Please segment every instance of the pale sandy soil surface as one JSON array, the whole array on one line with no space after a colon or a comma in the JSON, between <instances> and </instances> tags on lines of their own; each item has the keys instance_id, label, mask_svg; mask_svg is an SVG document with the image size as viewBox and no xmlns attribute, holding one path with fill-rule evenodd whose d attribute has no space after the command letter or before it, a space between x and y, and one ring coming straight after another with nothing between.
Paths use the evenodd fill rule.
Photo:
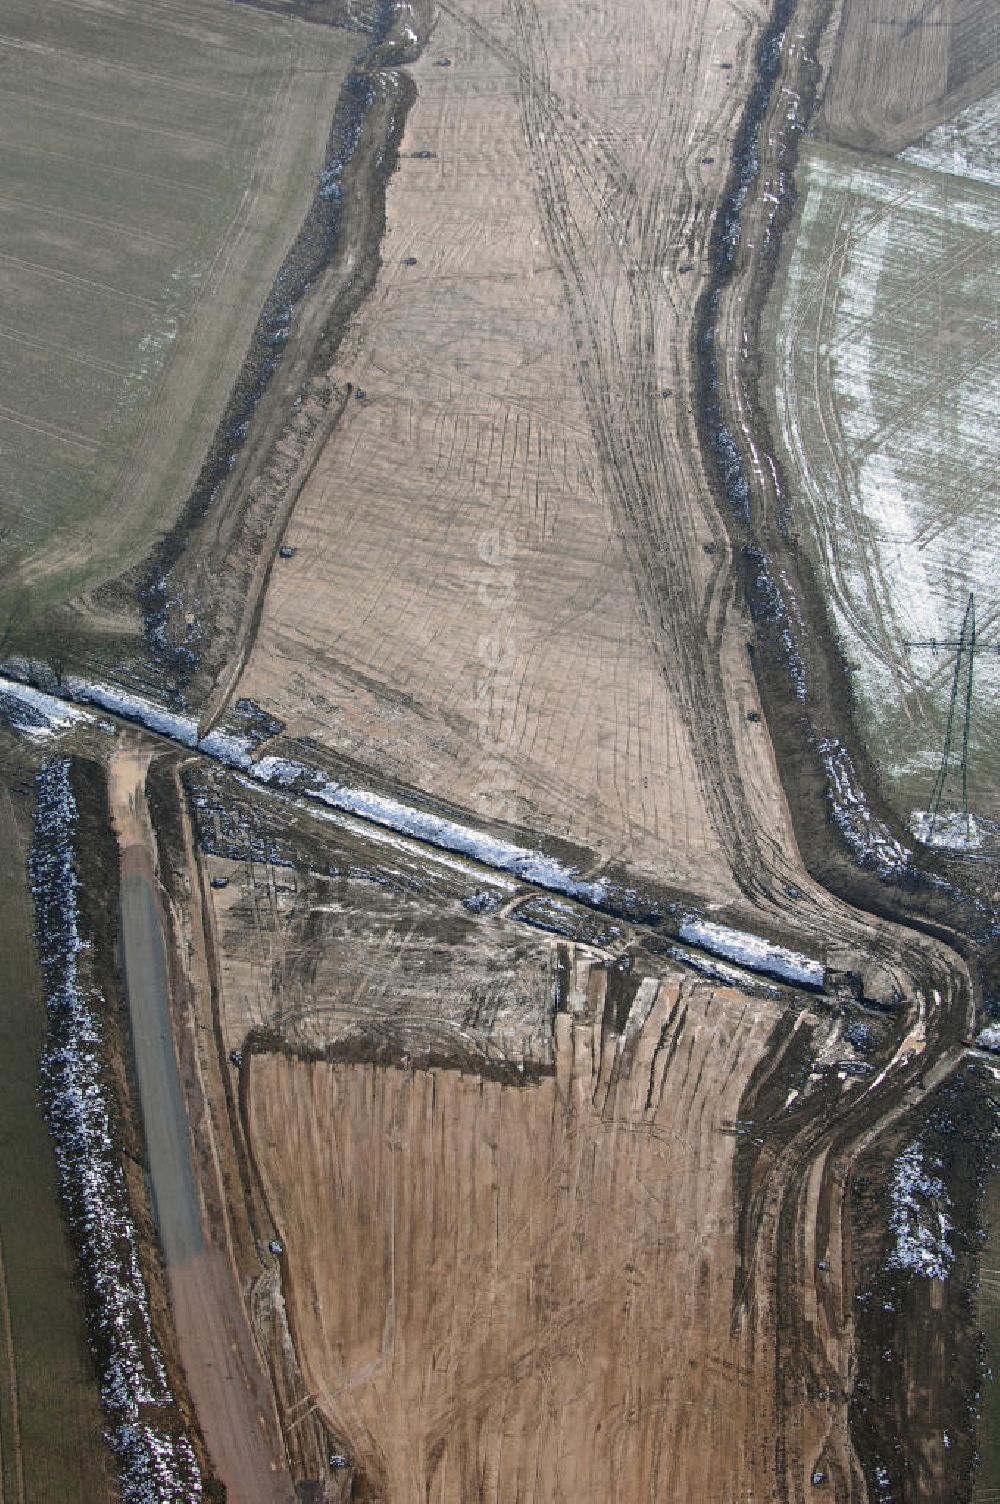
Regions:
<instances>
[{"instance_id":1,"label":"pale sandy soil surface","mask_svg":"<svg viewBox=\"0 0 1000 1504\"><path fill-rule=\"evenodd\" d=\"M730 1132L745 1085L766 1047L777 1011L698 984L643 982L621 1038L601 1028L603 974L581 976L580 1017L559 1016L556 1075L530 1087L508 1086L451 1071L422 1072L255 1057L249 1074L250 1144L286 1247L286 1290L300 1354L312 1391L368 1480L371 1499L451 1501L716 1500L753 1498L748 1482L773 1420L752 1388L748 1333L731 1328L736 1234L731 1186L737 1138Z\"/></svg>"},{"instance_id":2,"label":"pale sandy soil surface","mask_svg":"<svg viewBox=\"0 0 1000 1504\"><path fill-rule=\"evenodd\" d=\"M441 9L429 50L413 70L419 89L388 195L388 227L378 288L349 333L336 373L367 393L351 403L305 485L285 538L299 552L274 569L257 644L239 689L325 745L480 815L575 839L607 857L723 897L735 893L720 852L716 758L739 764L760 824L778 832L785 821L765 737L742 724L755 699L742 645L742 624L719 574L726 547L706 493L692 422L689 341L707 234L749 63L750 16L713 2L654 17L638 6ZM698 637L711 658L727 657L726 690L700 663ZM698 720L709 699L711 724Z\"/></svg>"}]
</instances>

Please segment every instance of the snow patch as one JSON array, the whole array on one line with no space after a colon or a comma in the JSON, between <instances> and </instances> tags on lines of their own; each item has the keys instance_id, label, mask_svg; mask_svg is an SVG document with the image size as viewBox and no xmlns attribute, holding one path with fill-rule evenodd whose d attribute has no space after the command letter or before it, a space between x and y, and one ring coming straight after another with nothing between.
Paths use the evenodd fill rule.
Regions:
<instances>
[{"instance_id":1,"label":"snow patch","mask_svg":"<svg viewBox=\"0 0 1000 1504\"><path fill-rule=\"evenodd\" d=\"M982 1029L976 1039L976 1044L983 1049L1000 1054L1000 1024L991 1024Z\"/></svg>"},{"instance_id":2,"label":"snow patch","mask_svg":"<svg viewBox=\"0 0 1000 1504\"><path fill-rule=\"evenodd\" d=\"M954 1260L954 1253L947 1239L953 1225L946 1214L950 1202L941 1179L926 1168L921 1144L915 1142L896 1161L890 1189L891 1204L890 1223L895 1239L888 1261L889 1268L909 1270L925 1278L946 1279Z\"/></svg>"},{"instance_id":3,"label":"snow patch","mask_svg":"<svg viewBox=\"0 0 1000 1504\"><path fill-rule=\"evenodd\" d=\"M768 974L789 982L814 988L822 988L825 981L825 966L805 955L767 941L760 936L692 916L684 920L678 932L682 940L744 966L749 970Z\"/></svg>"},{"instance_id":4,"label":"snow patch","mask_svg":"<svg viewBox=\"0 0 1000 1504\"><path fill-rule=\"evenodd\" d=\"M65 692L77 703L94 705L125 720L133 722L192 748L196 746L198 739L197 721L170 711L146 698L120 689L68 676L64 683Z\"/></svg>"},{"instance_id":5,"label":"snow patch","mask_svg":"<svg viewBox=\"0 0 1000 1504\"><path fill-rule=\"evenodd\" d=\"M975 819L960 812L939 813L933 816L927 811L913 810L910 820L910 828L916 839L923 844L936 848L970 851L980 850L982 843L982 837Z\"/></svg>"},{"instance_id":6,"label":"snow patch","mask_svg":"<svg viewBox=\"0 0 1000 1504\"><path fill-rule=\"evenodd\" d=\"M63 701L26 684L4 679L0 691L0 716L16 731L34 740L41 740L56 734L75 723L90 719L86 715Z\"/></svg>"},{"instance_id":7,"label":"snow patch","mask_svg":"<svg viewBox=\"0 0 1000 1504\"><path fill-rule=\"evenodd\" d=\"M953 118L934 128L921 141L899 153L900 161L1000 187L1000 91L996 91Z\"/></svg>"},{"instance_id":8,"label":"snow patch","mask_svg":"<svg viewBox=\"0 0 1000 1504\"><path fill-rule=\"evenodd\" d=\"M896 839L887 825L873 814L859 786L853 762L845 746L836 738L821 741L819 748L827 775L827 792L835 821L860 865L872 868L885 880L901 876L906 871L913 854Z\"/></svg>"}]
</instances>

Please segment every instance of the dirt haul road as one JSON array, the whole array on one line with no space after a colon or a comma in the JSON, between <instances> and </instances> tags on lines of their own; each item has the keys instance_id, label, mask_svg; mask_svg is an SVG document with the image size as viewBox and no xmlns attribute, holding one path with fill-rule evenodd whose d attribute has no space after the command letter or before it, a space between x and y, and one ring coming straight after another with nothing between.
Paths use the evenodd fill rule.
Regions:
<instances>
[{"instance_id":1,"label":"dirt haul road","mask_svg":"<svg viewBox=\"0 0 1000 1504\"><path fill-rule=\"evenodd\" d=\"M203 1236L202 1213L192 1163L190 1138L172 1031L163 914L155 883L155 844L143 790L150 753L134 741L114 756L108 785L121 849L121 935L134 1055L157 1226L167 1267L173 1318L187 1381L215 1470L233 1498L244 1504L291 1504L294 1495L274 1426L272 1402L228 1260Z\"/></svg>"}]
</instances>

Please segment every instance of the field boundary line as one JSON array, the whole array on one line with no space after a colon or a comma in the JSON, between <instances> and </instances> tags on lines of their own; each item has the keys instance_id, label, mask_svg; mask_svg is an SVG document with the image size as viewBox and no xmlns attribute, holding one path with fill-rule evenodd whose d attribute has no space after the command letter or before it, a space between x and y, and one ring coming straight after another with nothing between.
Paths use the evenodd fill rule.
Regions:
<instances>
[{"instance_id":1,"label":"field boundary line","mask_svg":"<svg viewBox=\"0 0 1000 1504\"><path fill-rule=\"evenodd\" d=\"M7 1375L10 1394L17 1500L17 1504L25 1504L23 1455L15 1353L2 1241L0 1234L0 1318L2 1318L4 1339L7 1350ZM0 1475L0 1490L2 1490L2 1475Z\"/></svg>"}]
</instances>

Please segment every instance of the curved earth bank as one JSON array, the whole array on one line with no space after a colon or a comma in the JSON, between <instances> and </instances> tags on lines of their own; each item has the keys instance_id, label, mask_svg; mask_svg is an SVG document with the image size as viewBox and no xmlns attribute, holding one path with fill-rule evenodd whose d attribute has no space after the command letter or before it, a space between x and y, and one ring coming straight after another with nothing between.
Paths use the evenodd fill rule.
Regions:
<instances>
[{"instance_id":1,"label":"curved earth bank","mask_svg":"<svg viewBox=\"0 0 1000 1504\"><path fill-rule=\"evenodd\" d=\"M793 217L796 144L814 116L826 75L817 58L829 60L844 7L805 8L780 2L759 55L761 86L743 125L728 203L715 233L715 283L703 301L699 333L704 430L735 542L742 550L747 593L759 627L755 668L799 837L810 869L830 890L856 905L912 925L951 943L925 948L923 986L936 1005L920 1020L920 1068L885 1084L876 1116L864 1100L829 1134L812 1125L812 1143L795 1169L803 1144L788 1144L793 1185L772 1209L773 1292L777 1302L779 1412L789 1413L790 1388L812 1384L826 1409L844 1382L850 1398L852 1476L838 1475L838 1498L967 1498L973 1458L979 1352L968 1295L977 1278L975 1242L963 1232L950 1241L960 1260L896 1270L887 1237L872 1224L880 1212L879 1185L899 1195L901 1167L930 1144L949 1173L931 1189L943 1214L950 1185L962 1228L976 1228L994 1115L995 1071L984 1065L955 1072L973 1028L973 1004L997 970L995 928L983 883L926 852L916 858L874 792L874 777L852 719L851 693L814 577L796 543L794 494L779 471L758 397L760 313L778 262L779 239ZM849 1364L791 1378L788 1358L804 1328L849 1331L854 1307L856 1331ZM809 1280L811 1242L802 1236L815 1218L843 1238L843 1285L832 1297L823 1258L822 1292L802 1306L789 1293ZM775 1454L784 1461L788 1438L778 1437ZM918 1146L892 1161L906 1141ZM787 1498L803 1497L789 1479Z\"/></svg>"}]
</instances>

